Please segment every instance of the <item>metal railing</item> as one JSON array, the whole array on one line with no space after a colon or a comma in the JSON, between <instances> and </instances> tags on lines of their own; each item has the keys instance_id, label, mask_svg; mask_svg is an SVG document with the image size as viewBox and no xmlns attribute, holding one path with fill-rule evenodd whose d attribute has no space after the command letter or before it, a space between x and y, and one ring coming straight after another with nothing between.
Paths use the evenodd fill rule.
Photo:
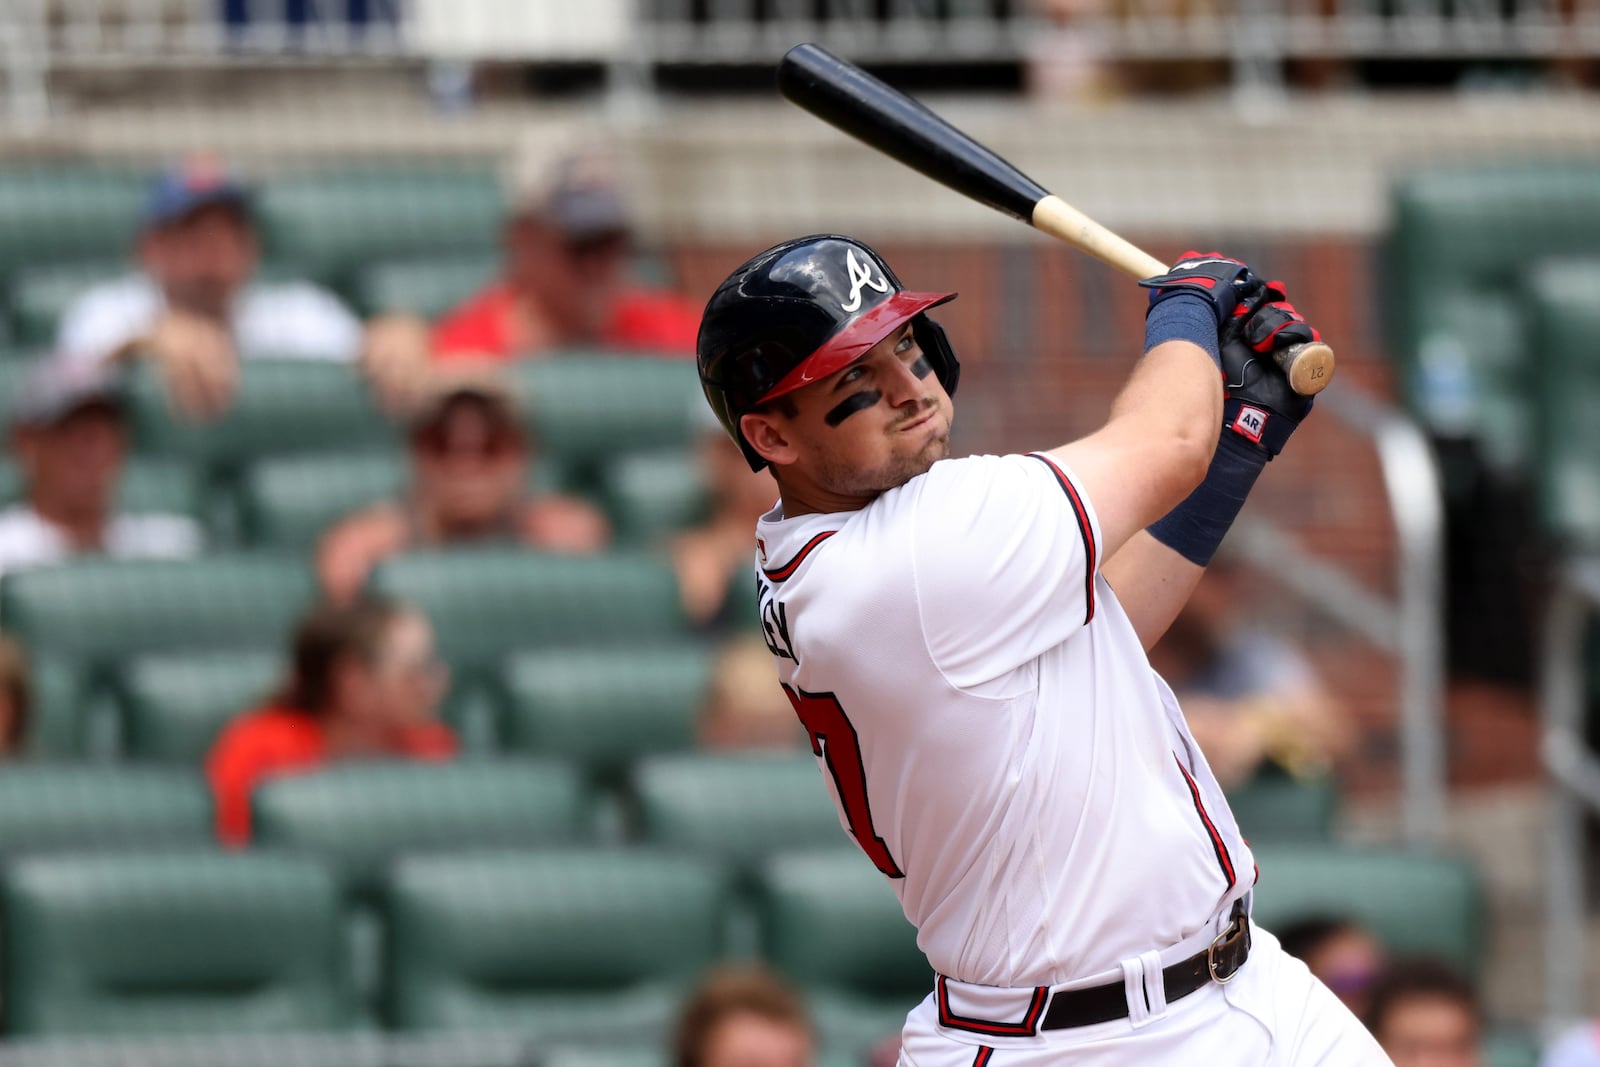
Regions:
<instances>
[{"instance_id":1,"label":"metal railing","mask_svg":"<svg viewBox=\"0 0 1600 1067\"><path fill-rule=\"evenodd\" d=\"M1600 811L1600 762L1584 740L1585 639L1591 622L1600 617L1600 557L1589 556L1568 560L1558 575L1544 617L1540 689L1543 761L1552 783L1546 846L1546 1002L1552 1021L1567 1022L1592 1015L1583 996L1586 915L1584 814Z\"/></svg>"},{"instance_id":2,"label":"metal railing","mask_svg":"<svg viewBox=\"0 0 1600 1067\"><path fill-rule=\"evenodd\" d=\"M1318 407L1370 441L1376 452L1397 537L1393 598L1374 591L1337 566L1312 555L1279 528L1259 521L1240 524L1232 538L1247 558L1314 607L1396 658L1400 669L1399 703L1403 834L1408 845L1425 848L1437 845L1442 835L1447 790L1443 716L1444 694L1443 510L1439 471L1431 448L1418 426L1396 409L1358 390L1334 390L1319 399Z\"/></svg>"}]
</instances>

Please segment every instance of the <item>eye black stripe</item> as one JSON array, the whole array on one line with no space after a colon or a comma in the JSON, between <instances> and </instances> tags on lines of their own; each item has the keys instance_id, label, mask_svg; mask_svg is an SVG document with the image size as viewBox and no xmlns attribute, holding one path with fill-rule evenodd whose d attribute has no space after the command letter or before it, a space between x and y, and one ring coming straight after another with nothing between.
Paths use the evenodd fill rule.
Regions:
<instances>
[{"instance_id":1,"label":"eye black stripe","mask_svg":"<svg viewBox=\"0 0 1600 1067\"><path fill-rule=\"evenodd\" d=\"M825 423L831 427L836 427L853 414L870 408L876 405L882 397L882 392L870 389L849 396L840 402L825 415Z\"/></svg>"},{"instance_id":2,"label":"eye black stripe","mask_svg":"<svg viewBox=\"0 0 1600 1067\"><path fill-rule=\"evenodd\" d=\"M925 355L920 355L910 366L911 372L919 379L926 378L932 371L931 364Z\"/></svg>"}]
</instances>

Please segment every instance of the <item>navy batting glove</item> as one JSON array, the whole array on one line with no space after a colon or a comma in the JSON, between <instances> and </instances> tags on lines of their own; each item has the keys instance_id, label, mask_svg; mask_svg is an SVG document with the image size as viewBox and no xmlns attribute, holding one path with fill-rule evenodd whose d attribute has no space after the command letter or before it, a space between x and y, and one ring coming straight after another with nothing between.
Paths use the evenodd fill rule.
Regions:
<instances>
[{"instance_id":1,"label":"navy batting glove","mask_svg":"<svg viewBox=\"0 0 1600 1067\"><path fill-rule=\"evenodd\" d=\"M1188 251L1165 274L1141 280L1138 284L1151 290L1149 304L1151 308L1170 298L1184 294L1201 296L1212 307L1219 331L1234 324L1240 306L1258 305L1265 285L1244 262L1220 254Z\"/></svg>"},{"instance_id":2,"label":"navy batting glove","mask_svg":"<svg viewBox=\"0 0 1600 1067\"><path fill-rule=\"evenodd\" d=\"M1240 337L1222 344L1221 356L1225 393L1223 420L1224 437L1230 432L1266 454L1269 459L1277 455L1312 408L1314 398L1302 396L1292 389L1286 376L1268 352L1257 352Z\"/></svg>"}]
</instances>

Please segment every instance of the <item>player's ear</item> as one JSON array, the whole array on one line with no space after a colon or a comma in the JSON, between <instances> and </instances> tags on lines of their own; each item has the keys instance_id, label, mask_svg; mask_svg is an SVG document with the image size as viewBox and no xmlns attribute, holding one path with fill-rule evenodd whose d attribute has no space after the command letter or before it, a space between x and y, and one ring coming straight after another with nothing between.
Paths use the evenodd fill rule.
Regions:
<instances>
[{"instance_id":1,"label":"player's ear","mask_svg":"<svg viewBox=\"0 0 1600 1067\"><path fill-rule=\"evenodd\" d=\"M755 451L775 466L785 466L795 461L796 453L792 443L778 422L770 413L747 413L740 418L740 429L746 440Z\"/></svg>"}]
</instances>

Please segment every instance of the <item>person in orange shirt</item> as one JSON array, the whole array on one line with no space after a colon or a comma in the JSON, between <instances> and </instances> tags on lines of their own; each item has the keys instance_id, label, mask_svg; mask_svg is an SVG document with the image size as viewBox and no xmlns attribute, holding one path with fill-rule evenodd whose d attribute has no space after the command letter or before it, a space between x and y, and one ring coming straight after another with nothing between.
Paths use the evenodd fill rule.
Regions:
<instances>
[{"instance_id":1,"label":"person in orange shirt","mask_svg":"<svg viewBox=\"0 0 1600 1067\"><path fill-rule=\"evenodd\" d=\"M367 758L445 760L457 754L457 741L451 729L433 717L448 685L448 669L436 656L431 626L420 611L391 600L369 597L345 606L319 606L300 624L293 642L291 675L285 687L262 707L238 717L223 730L208 756L206 770L215 798L217 833L223 844L247 845L251 834L251 795L258 783L275 776L309 771L333 761Z\"/></svg>"}]
</instances>

